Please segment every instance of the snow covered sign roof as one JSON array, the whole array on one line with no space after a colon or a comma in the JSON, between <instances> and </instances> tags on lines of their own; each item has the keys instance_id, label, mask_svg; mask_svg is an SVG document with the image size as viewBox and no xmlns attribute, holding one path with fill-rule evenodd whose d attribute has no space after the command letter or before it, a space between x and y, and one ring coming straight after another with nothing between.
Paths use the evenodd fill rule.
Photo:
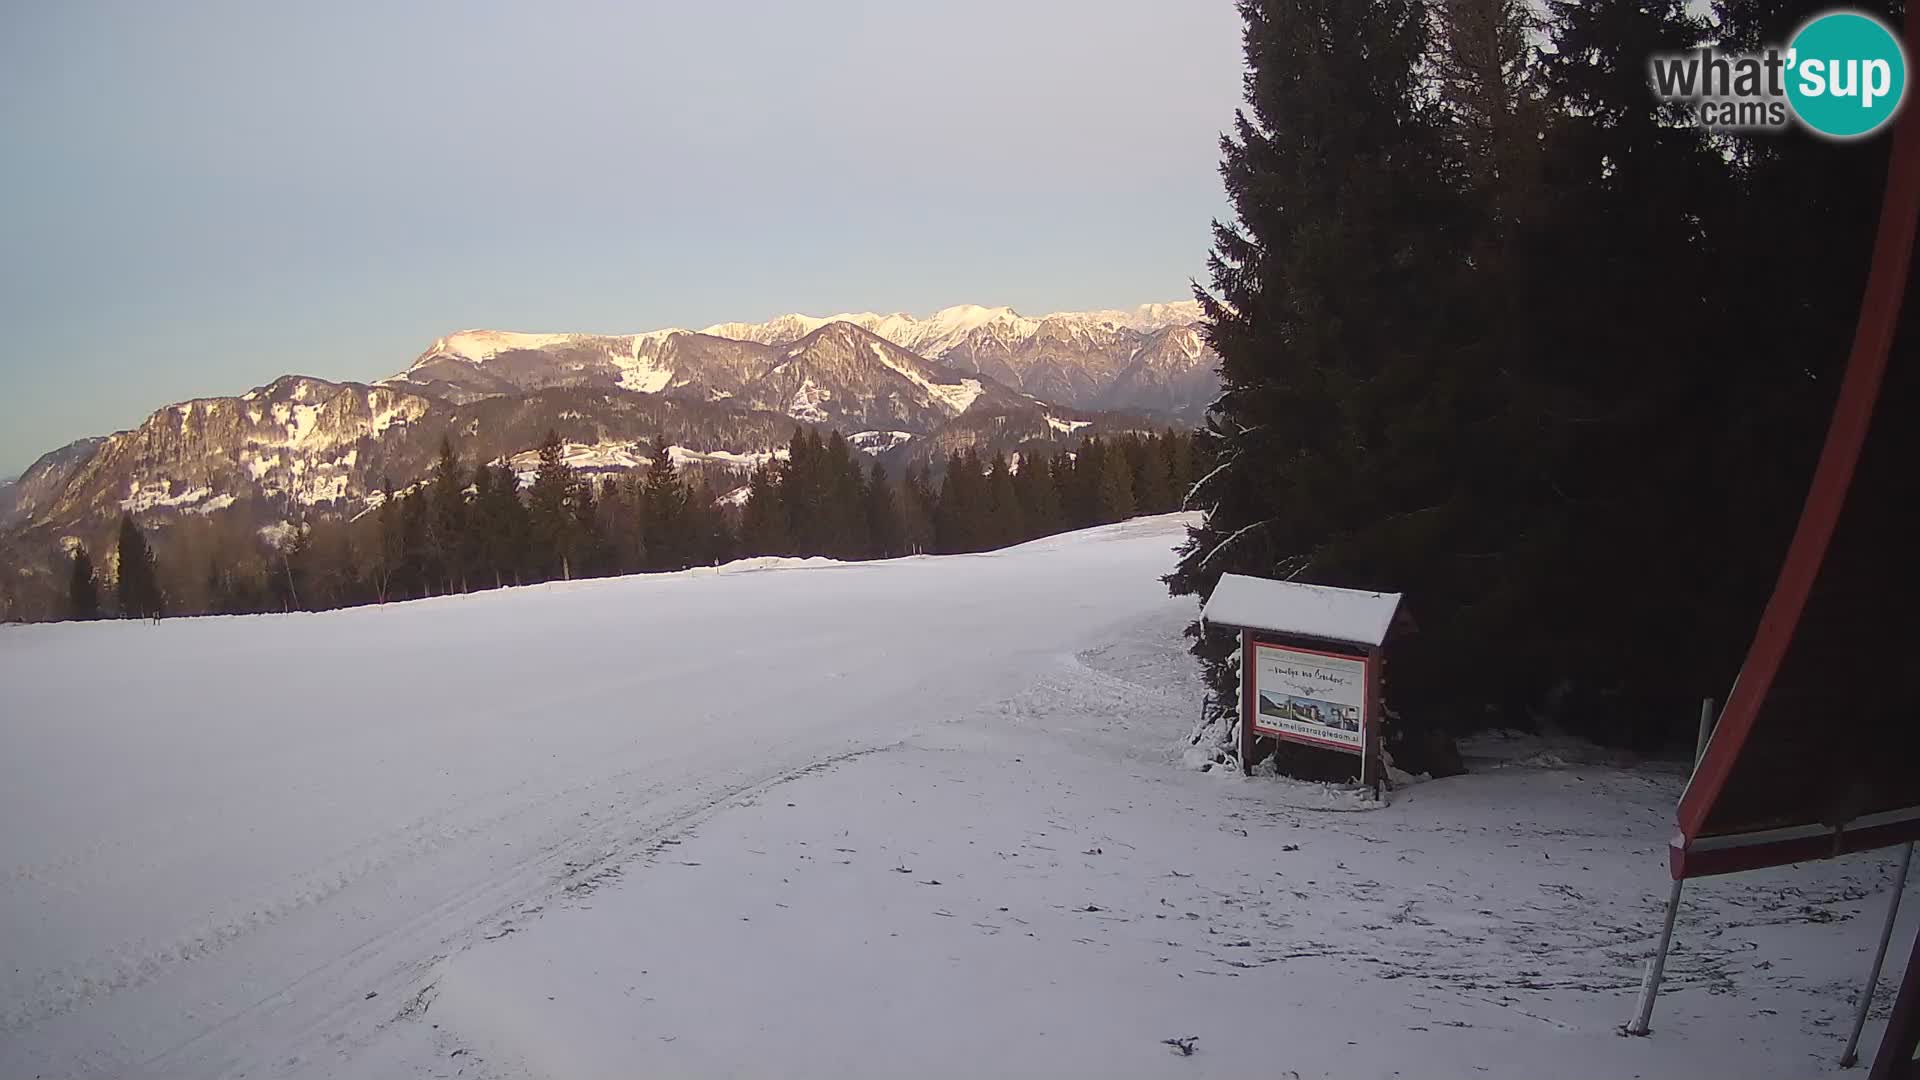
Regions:
<instances>
[{"instance_id":1,"label":"snow covered sign roof","mask_svg":"<svg viewBox=\"0 0 1920 1080\"><path fill-rule=\"evenodd\" d=\"M1375 646L1382 645L1400 604L1401 594L1363 591L1229 574L1223 575L1202 611L1204 621L1263 631Z\"/></svg>"}]
</instances>

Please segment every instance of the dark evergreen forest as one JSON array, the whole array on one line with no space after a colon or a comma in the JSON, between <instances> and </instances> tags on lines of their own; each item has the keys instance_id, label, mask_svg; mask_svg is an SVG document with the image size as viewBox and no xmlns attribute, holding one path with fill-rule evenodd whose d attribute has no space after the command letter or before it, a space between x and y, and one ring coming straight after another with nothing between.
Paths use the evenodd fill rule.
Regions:
<instances>
[{"instance_id":1,"label":"dark evergreen forest","mask_svg":"<svg viewBox=\"0 0 1920 1080\"><path fill-rule=\"evenodd\" d=\"M1780 43L1824 5L1792 0L1722 0L1708 13L1681 0L1245 0L1245 104L1221 148L1232 219L1216 223L1207 283L1197 289L1226 389L1196 441L1204 472L1191 504L1204 511L1169 582L1175 593L1205 596L1225 571L1405 593L1418 631L1395 648L1386 689L1409 765L1452 731L1547 722L1614 743L1651 747L1692 733L1701 697L1723 697L1736 673L1800 509L1848 353L1886 177L1888 139L1833 143L1799 130L1710 133L1650 92L1649 55L1715 44L1738 50ZM1238 677L1231 635L1194 626L1194 644L1219 702L1232 702ZM1305 776L1351 769L1320 751L1287 747L1280 767ZM1894 365L1916 359L1912 294ZM1864 5L1897 22L1900 4Z\"/></svg>"},{"instance_id":2,"label":"dark evergreen forest","mask_svg":"<svg viewBox=\"0 0 1920 1080\"><path fill-rule=\"evenodd\" d=\"M158 531L154 548L130 515L120 524L112 605L103 602L101 576L85 547L73 552L68 615L80 619L327 609L559 580L681 570L752 556L822 556L851 560L987 551L1066 530L1174 510L1194 478L1192 435L1177 431L1089 436L1073 452L981 459L974 448L952 452L936 485L930 468L910 465L898 480L853 450L841 433L797 429L784 453L742 477L741 499L719 499L704 477L682 473L662 436L644 470L595 477L567 464L557 432L542 441L538 468L527 485L505 462L467 464L445 439L429 475L399 491L389 481L375 508L354 518L326 514L291 526L272 544L211 522L181 522Z\"/></svg>"}]
</instances>

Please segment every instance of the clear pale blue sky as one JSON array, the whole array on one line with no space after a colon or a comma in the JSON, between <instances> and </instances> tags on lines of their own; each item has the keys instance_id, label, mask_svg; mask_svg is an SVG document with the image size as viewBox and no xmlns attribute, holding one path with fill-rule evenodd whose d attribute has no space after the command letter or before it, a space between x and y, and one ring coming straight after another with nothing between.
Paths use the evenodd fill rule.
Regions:
<instances>
[{"instance_id":1,"label":"clear pale blue sky","mask_svg":"<svg viewBox=\"0 0 1920 1080\"><path fill-rule=\"evenodd\" d=\"M0 22L0 476L71 439L131 426L156 407L193 396L237 393L286 372L371 380L404 368L433 338L457 328L624 331L852 309L925 311L955 303L1007 304L1033 312L1177 299L1203 270L1210 218L1223 213L1215 145L1239 97L1239 25L1229 0L635 0L629 4L181 3L5 4Z\"/></svg>"}]
</instances>

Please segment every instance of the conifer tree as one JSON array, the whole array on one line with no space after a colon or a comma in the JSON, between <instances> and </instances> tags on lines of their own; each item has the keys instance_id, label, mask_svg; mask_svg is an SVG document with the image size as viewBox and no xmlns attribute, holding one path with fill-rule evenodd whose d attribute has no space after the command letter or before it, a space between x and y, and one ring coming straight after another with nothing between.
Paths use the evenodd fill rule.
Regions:
<instances>
[{"instance_id":1,"label":"conifer tree","mask_svg":"<svg viewBox=\"0 0 1920 1080\"><path fill-rule=\"evenodd\" d=\"M1104 523L1102 515L1101 496L1108 459L1105 442L1097 436L1087 435L1072 460L1071 483L1067 501L1069 523L1072 528L1084 528Z\"/></svg>"},{"instance_id":2,"label":"conifer tree","mask_svg":"<svg viewBox=\"0 0 1920 1080\"><path fill-rule=\"evenodd\" d=\"M1795 524L1828 426L1872 256L1893 139L1885 136L1839 141L1762 130L1733 132L1717 147L1730 155L1736 194L1728 199L1714 278L1728 300L1729 312L1714 328L1729 369L1709 400L1721 407L1720 419L1696 419L1694 426L1721 436L1706 466L1712 478L1692 491L1717 521L1693 529L1713 551L1694 578L1710 589L1694 593L1693 610L1719 623L1679 628L1692 643L1687 652L1703 657L1706 682L1723 682L1737 666ZM1720 0L1714 5L1721 48L1744 53L1787 43L1805 22L1837 5L1816 0ZM1876 15L1899 27L1913 1L1872 0L1843 6ZM1901 321L1912 341L1920 271L1915 271ZM1697 697L1717 692L1694 676L1674 689ZM1909 47L1909 86L1916 56ZM1817 266L1818 274L1786 270Z\"/></svg>"},{"instance_id":3,"label":"conifer tree","mask_svg":"<svg viewBox=\"0 0 1920 1080\"><path fill-rule=\"evenodd\" d=\"M448 436L443 435L428 486L431 511L428 530L429 559L445 593L464 591L466 574L463 557L467 543L466 477Z\"/></svg>"},{"instance_id":4,"label":"conifer tree","mask_svg":"<svg viewBox=\"0 0 1920 1080\"><path fill-rule=\"evenodd\" d=\"M1132 475L1132 487L1136 511L1151 514L1166 513L1173 509L1174 496L1166 456L1159 435L1150 435L1144 439L1134 436L1127 441L1126 452Z\"/></svg>"},{"instance_id":5,"label":"conifer tree","mask_svg":"<svg viewBox=\"0 0 1920 1080\"><path fill-rule=\"evenodd\" d=\"M230 568L223 567L218 558L210 555L208 561L203 583L203 588L206 598L204 611L208 614L232 614L237 612L234 602Z\"/></svg>"},{"instance_id":6,"label":"conifer tree","mask_svg":"<svg viewBox=\"0 0 1920 1080\"><path fill-rule=\"evenodd\" d=\"M550 429L539 448L539 466L529 494L528 508L536 580L547 580L557 575L570 580L573 570L569 558L573 548L576 523L572 503L577 484L573 469L565 462L563 446L556 431Z\"/></svg>"},{"instance_id":7,"label":"conifer tree","mask_svg":"<svg viewBox=\"0 0 1920 1080\"><path fill-rule=\"evenodd\" d=\"M1743 427L1735 406L1767 382L1770 346L1731 338L1743 328L1728 273L1748 261L1734 255L1739 204L1721 147L1692 121L1685 106L1658 100L1648 87L1647 56L1686 50L1705 41L1709 29L1684 0L1549 3L1551 45L1542 66L1546 98L1557 105L1540 148L1548 190L1518 267L1475 263L1494 289L1518 293L1514 317L1477 322L1517 328L1498 351L1504 408L1483 414L1526 418L1523 425L1455 424L1458 433L1497 432L1480 465L1458 470L1476 505L1470 516L1498 534L1458 545L1476 556L1430 586L1450 624L1422 617L1423 633L1396 680L1434 698L1496 650L1516 697L1576 699L1604 687L1610 698L1646 692L1696 698L1723 690L1758 611L1741 611L1736 597L1713 592L1721 571L1740 559L1721 538L1734 532L1753 537L1754 522L1725 520L1719 508L1731 485L1688 475L1731 449L1729 435ZM1796 362L1786 383L1809 389L1806 367ZM1716 666L1698 661L1723 641L1731 646ZM1774 310L1759 321L1772 328L1792 323ZM1759 471L1748 460L1727 473L1734 477ZM1625 318L1597 318L1596 310L1632 313ZM1804 479L1788 499L1797 514ZM1792 439L1790 424L1766 437ZM1776 247L1760 263L1778 267ZM1446 655L1444 643L1470 651Z\"/></svg>"},{"instance_id":8,"label":"conifer tree","mask_svg":"<svg viewBox=\"0 0 1920 1080\"><path fill-rule=\"evenodd\" d=\"M606 476L601 479L597 500L598 519L605 541L604 570L607 574L620 575L644 571L643 562L636 557L644 541L642 518L633 511L630 494L633 486L633 476L629 474L624 477Z\"/></svg>"},{"instance_id":9,"label":"conifer tree","mask_svg":"<svg viewBox=\"0 0 1920 1080\"><path fill-rule=\"evenodd\" d=\"M429 543L431 509L428 496L424 488L416 486L400 498L403 559L402 586L407 595L416 597L434 594L435 580L431 570Z\"/></svg>"},{"instance_id":10,"label":"conifer tree","mask_svg":"<svg viewBox=\"0 0 1920 1080\"><path fill-rule=\"evenodd\" d=\"M664 435L657 439L646 474L645 485L646 509L646 543L651 570L681 570L691 564L686 520L687 494L671 456L669 444Z\"/></svg>"},{"instance_id":11,"label":"conifer tree","mask_svg":"<svg viewBox=\"0 0 1920 1080\"><path fill-rule=\"evenodd\" d=\"M117 546L117 599L120 617L125 618L158 619L163 615L163 601L157 578L155 559L142 531L129 514L123 514L119 526Z\"/></svg>"},{"instance_id":12,"label":"conifer tree","mask_svg":"<svg viewBox=\"0 0 1920 1080\"><path fill-rule=\"evenodd\" d=\"M269 578L269 590L275 607L282 612L308 609L302 598L303 587L310 583L311 575L309 560L313 545L310 526L304 522L295 526L274 548L272 572ZM312 589L304 589L310 596Z\"/></svg>"},{"instance_id":13,"label":"conifer tree","mask_svg":"<svg viewBox=\"0 0 1920 1080\"><path fill-rule=\"evenodd\" d=\"M935 520L938 497L931 481L929 466L909 464L904 473L900 502L903 531L906 553L921 554L935 550Z\"/></svg>"},{"instance_id":14,"label":"conifer tree","mask_svg":"<svg viewBox=\"0 0 1920 1080\"><path fill-rule=\"evenodd\" d=\"M1020 505L1023 528L1020 539L1025 540L1060 532L1062 528L1060 502L1054 477L1055 461L1040 453L1030 453L1023 457L1021 468L1013 476L1016 497Z\"/></svg>"},{"instance_id":15,"label":"conifer tree","mask_svg":"<svg viewBox=\"0 0 1920 1080\"><path fill-rule=\"evenodd\" d=\"M1136 506L1133 485L1133 473L1123 442L1111 439L1100 446L1100 463L1095 496L1095 521L1102 524L1118 522L1133 516Z\"/></svg>"},{"instance_id":16,"label":"conifer tree","mask_svg":"<svg viewBox=\"0 0 1920 1080\"><path fill-rule=\"evenodd\" d=\"M870 543L866 553L868 557L883 559L892 558L905 553L905 532L897 496L883 465L875 463L865 486L865 516L869 531Z\"/></svg>"},{"instance_id":17,"label":"conifer tree","mask_svg":"<svg viewBox=\"0 0 1920 1080\"><path fill-rule=\"evenodd\" d=\"M683 489L682 529L684 538L684 560L687 566L711 566L734 558L735 541L725 516L716 502L712 490L703 479L698 479Z\"/></svg>"},{"instance_id":18,"label":"conifer tree","mask_svg":"<svg viewBox=\"0 0 1920 1080\"><path fill-rule=\"evenodd\" d=\"M1539 214L1542 191L1541 137L1547 114L1535 42L1542 29L1542 18L1532 0L1429 0L1433 23L1430 66L1438 91L1439 127L1453 148L1463 186L1478 205L1480 243L1475 244L1477 266L1492 258L1511 258L1517 229Z\"/></svg>"},{"instance_id":19,"label":"conifer tree","mask_svg":"<svg viewBox=\"0 0 1920 1080\"><path fill-rule=\"evenodd\" d=\"M495 554L497 539L495 535L495 508L496 496L493 489L498 475L488 462L479 462L472 473L473 494L464 507L459 547L459 558L467 588L496 588L504 583Z\"/></svg>"},{"instance_id":20,"label":"conifer tree","mask_svg":"<svg viewBox=\"0 0 1920 1080\"><path fill-rule=\"evenodd\" d=\"M859 464L853 460L850 446L838 428L832 430L823 448L820 465L825 497L822 504L824 553L839 558L857 558L863 556L869 544L864 516L863 486Z\"/></svg>"},{"instance_id":21,"label":"conifer tree","mask_svg":"<svg viewBox=\"0 0 1920 1080\"><path fill-rule=\"evenodd\" d=\"M644 473L631 473L623 483L624 506L623 515L628 519L626 527L630 534L630 547L625 556L626 562L634 572L644 571L650 567L651 559L647 546L647 502Z\"/></svg>"},{"instance_id":22,"label":"conifer tree","mask_svg":"<svg viewBox=\"0 0 1920 1080\"><path fill-rule=\"evenodd\" d=\"M100 617L100 605L97 576L90 556L84 544L75 546L71 561L69 588L69 618L86 622Z\"/></svg>"},{"instance_id":23,"label":"conifer tree","mask_svg":"<svg viewBox=\"0 0 1920 1080\"><path fill-rule=\"evenodd\" d=\"M494 469L489 501L484 515L485 547L487 558L496 582L520 584L528 570L531 540L531 526L528 508L521 498L518 476L504 460Z\"/></svg>"},{"instance_id":24,"label":"conifer tree","mask_svg":"<svg viewBox=\"0 0 1920 1080\"><path fill-rule=\"evenodd\" d=\"M1025 524L1010 465L1004 453L996 453L989 468L986 485L986 501L982 547L991 549L1007 546L1020 541L1024 537Z\"/></svg>"},{"instance_id":25,"label":"conifer tree","mask_svg":"<svg viewBox=\"0 0 1920 1080\"><path fill-rule=\"evenodd\" d=\"M934 515L936 549L942 553L964 553L982 550L987 522L987 488L977 451L970 446L964 451L954 451L950 456Z\"/></svg>"},{"instance_id":26,"label":"conifer tree","mask_svg":"<svg viewBox=\"0 0 1920 1080\"><path fill-rule=\"evenodd\" d=\"M783 503L779 471L769 462L763 462L753 470L750 478L748 501L742 509L740 543L746 555L783 555L788 553L790 544L788 536L788 512Z\"/></svg>"},{"instance_id":27,"label":"conifer tree","mask_svg":"<svg viewBox=\"0 0 1920 1080\"><path fill-rule=\"evenodd\" d=\"M1171 509L1177 510L1190 509L1185 504L1187 493L1198 477L1195 470L1194 447L1191 432L1168 430L1165 434L1162 445L1167 459L1167 469L1172 496Z\"/></svg>"},{"instance_id":28,"label":"conifer tree","mask_svg":"<svg viewBox=\"0 0 1920 1080\"><path fill-rule=\"evenodd\" d=\"M591 475L581 475L578 480L571 501L573 523L570 535L569 561L577 577L597 577L606 574L607 543L593 481Z\"/></svg>"},{"instance_id":29,"label":"conifer tree","mask_svg":"<svg viewBox=\"0 0 1920 1080\"><path fill-rule=\"evenodd\" d=\"M1080 518L1078 493L1080 486L1076 469L1077 454L1067 451L1056 455L1050 463L1050 473L1059 507L1058 526L1057 531L1071 530L1081 527L1084 523Z\"/></svg>"},{"instance_id":30,"label":"conifer tree","mask_svg":"<svg viewBox=\"0 0 1920 1080\"><path fill-rule=\"evenodd\" d=\"M405 537L402 518L402 506L390 477L383 477L381 487L383 498L376 515L378 538L374 563L370 569L377 602L384 604L397 589L403 578L405 555Z\"/></svg>"},{"instance_id":31,"label":"conifer tree","mask_svg":"<svg viewBox=\"0 0 1920 1080\"><path fill-rule=\"evenodd\" d=\"M1225 571L1357 586L1409 588L1391 557L1376 557L1392 538L1360 539L1371 528L1395 529L1423 504L1402 502L1437 467L1414 458L1434 451L1424 442L1397 443L1394 428L1423 405L1435 316L1430 305L1405 302L1448 277L1453 261L1444 230L1453 213L1442 178L1442 140L1418 74L1429 43L1422 6L1414 0L1241 0L1246 58L1245 105L1222 144L1222 173L1236 220L1215 225L1210 291L1196 290L1204 311L1203 335L1219 356L1224 390L1208 421L1208 451L1220 464L1195 494L1208 516L1190 535L1170 584L1176 593L1208 594ZM1215 708L1231 709L1238 696L1230 633L1210 629L1195 641L1214 690Z\"/></svg>"}]
</instances>

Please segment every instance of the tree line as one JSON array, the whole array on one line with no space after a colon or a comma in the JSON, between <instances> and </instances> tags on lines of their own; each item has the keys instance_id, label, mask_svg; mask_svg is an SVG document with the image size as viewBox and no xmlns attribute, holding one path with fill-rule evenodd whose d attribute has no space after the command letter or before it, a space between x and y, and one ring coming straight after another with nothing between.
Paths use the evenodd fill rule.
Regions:
<instances>
[{"instance_id":1,"label":"tree line","mask_svg":"<svg viewBox=\"0 0 1920 1080\"><path fill-rule=\"evenodd\" d=\"M1822 5L1801 0L1550 0L1244 0L1245 104L1222 143L1222 173L1234 218L1215 225L1203 333L1220 357L1224 392L1197 441L1209 469L1193 500L1205 512L1169 581L1174 593L1206 596L1225 571L1405 593L1419 631L1397 646L1387 689L1409 735L1549 721L1608 741L1647 744L1691 736L1699 702L1732 684L1802 503L1850 342L1886 176L1888 138L1836 144L1796 131L1707 131L1649 88L1648 57L1713 44L1741 52L1783 42ZM1194 631L1219 707L1232 708L1239 673L1231 634ZM1307 774L1351 765L1289 746L1283 766ZM1903 349L1913 348L1912 294Z\"/></svg>"},{"instance_id":2,"label":"tree line","mask_svg":"<svg viewBox=\"0 0 1920 1080\"><path fill-rule=\"evenodd\" d=\"M597 477L570 466L558 433L547 433L529 484L505 460L466 465L446 438L428 475L402 491L385 481L374 509L356 518L328 516L286 527L272 544L253 544L209 522L195 522L171 545L184 523L160 531L165 551L157 553L131 515L122 516L112 578L112 611L123 617L328 609L560 580L679 570L761 555L863 560L914 554L985 551L1064 531L1177 509L1194 476L1193 435L1177 431L1085 437L1073 452L1050 453L1042 446L984 461L972 446L950 452L938 484L929 465L909 465L896 483L882 464L865 465L842 433L796 429L783 457L772 456L745 476L744 499L719 499L703 479L679 469L665 437L657 440L644 469ZM77 620L102 617L108 590L84 545L72 553L68 614Z\"/></svg>"}]
</instances>

